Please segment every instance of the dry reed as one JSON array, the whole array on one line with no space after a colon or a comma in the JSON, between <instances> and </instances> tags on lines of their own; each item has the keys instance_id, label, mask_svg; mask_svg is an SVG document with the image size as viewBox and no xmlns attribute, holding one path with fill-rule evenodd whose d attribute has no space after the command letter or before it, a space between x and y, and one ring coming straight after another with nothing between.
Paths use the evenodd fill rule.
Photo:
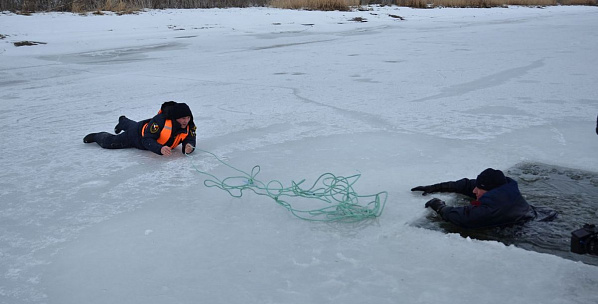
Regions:
<instances>
[{"instance_id":1,"label":"dry reed","mask_svg":"<svg viewBox=\"0 0 598 304\"><path fill-rule=\"evenodd\" d=\"M271 0L269 4L272 7L286 9L298 9L311 10L332 11L336 10L341 11L347 11L351 9L351 7L355 7L359 5L359 0Z\"/></svg>"}]
</instances>

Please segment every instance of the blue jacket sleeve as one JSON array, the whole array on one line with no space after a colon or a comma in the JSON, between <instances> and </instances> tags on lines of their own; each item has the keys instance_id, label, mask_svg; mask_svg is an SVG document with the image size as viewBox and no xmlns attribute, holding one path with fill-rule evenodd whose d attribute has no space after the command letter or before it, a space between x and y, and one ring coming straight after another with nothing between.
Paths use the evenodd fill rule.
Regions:
<instances>
[{"instance_id":1,"label":"blue jacket sleeve","mask_svg":"<svg viewBox=\"0 0 598 304\"><path fill-rule=\"evenodd\" d=\"M452 192L453 192L465 195L470 197L475 198L475 195L473 194L473 190L476 186L476 181L475 179L471 179L463 178L452 183L451 188Z\"/></svg>"},{"instance_id":2,"label":"blue jacket sleeve","mask_svg":"<svg viewBox=\"0 0 598 304\"><path fill-rule=\"evenodd\" d=\"M196 141L196 126L194 125L192 126L190 126L190 130L188 135L182 143L182 153L185 154L185 148L187 144L191 144L194 148L193 149L189 154L193 153L194 149L195 151Z\"/></svg>"},{"instance_id":3,"label":"blue jacket sleeve","mask_svg":"<svg viewBox=\"0 0 598 304\"><path fill-rule=\"evenodd\" d=\"M447 206L438 211L443 219L456 225L461 227L470 229L475 228L479 228L489 226L489 223L493 222L493 209L486 205L475 206L471 205L459 207Z\"/></svg>"}]
</instances>

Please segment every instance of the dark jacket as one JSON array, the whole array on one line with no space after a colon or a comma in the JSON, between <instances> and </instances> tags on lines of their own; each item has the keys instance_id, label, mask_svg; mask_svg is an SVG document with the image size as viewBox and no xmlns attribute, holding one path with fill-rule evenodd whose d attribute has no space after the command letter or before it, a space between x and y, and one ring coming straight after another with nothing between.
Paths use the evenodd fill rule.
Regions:
<instances>
[{"instance_id":1,"label":"dark jacket","mask_svg":"<svg viewBox=\"0 0 598 304\"><path fill-rule=\"evenodd\" d=\"M185 153L185 148L186 144L191 144L194 148L196 144L196 127L192 121L189 123L188 128L183 129L177 121L173 119L172 122L172 132L168 141L163 145L157 142L161 132L162 132L167 118L162 114L158 114L152 118L139 122L138 126L139 128L138 133L141 137L141 143L144 148L162 156L161 149L164 146L170 146L178 134L186 133L187 134L186 138L182 141L182 152ZM151 132L150 130L154 124L158 128L157 132Z\"/></svg>"},{"instance_id":2,"label":"dark jacket","mask_svg":"<svg viewBox=\"0 0 598 304\"><path fill-rule=\"evenodd\" d=\"M507 177L507 183L485 193L478 201L474 201L471 205L459 207L446 206L439 210L439 213L443 219L464 228L479 228L499 226L506 226L525 222L534 218L535 214L533 209L522 196L519 190L517 182L512 179ZM477 180L465 178L451 183L452 192L463 194L475 198L473 191Z\"/></svg>"}]
</instances>

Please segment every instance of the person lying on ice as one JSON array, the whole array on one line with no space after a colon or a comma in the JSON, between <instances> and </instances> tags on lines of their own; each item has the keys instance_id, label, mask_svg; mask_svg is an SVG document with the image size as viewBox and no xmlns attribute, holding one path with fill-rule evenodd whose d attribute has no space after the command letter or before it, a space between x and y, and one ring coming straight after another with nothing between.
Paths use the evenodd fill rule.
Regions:
<instances>
[{"instance_id":1,"label":"person lying on ice","mask_svg":"<svg viewBox=\"0 0 598 304\"><path fill-rule=\"evenodd\" d=\"M159 155L170 156L173 149L182 143L182 153L189 154L195 150L196 138L196 127L193 120L193 116L191 111L187 104L169 101L162 104L161 110L153 118L144 120L139 122L134 121L124 116L120 116L118 124L114 127L114 132L119 135L114 135L107 132L91 133L85 136L83 140L84 143L91 143L95 142L104 149L112 149L135 148L143 150L149 150Z\"/></svg>"},{"instance_id":2,"label":"person lying on ice","mask_svg":"<svg viewBox=\"0 0 598 304\"><path fill-rule=\"evenodd\" d=\"M438 192L449 192L462 194L477 199L467 206L446 206L445 202L435 197L427 202L424 207L433 209L445 220L465 229L506 226L523 223L536 217L536 213L533 207L529 205L520 193L517 182L510 178L505 176L502 171L489 168L479 174L476 179L470 179L464 178L459 180L440 183L432 185L414 187L410 191L423 191L423 195Z\"/></svg>"}]
</instances>

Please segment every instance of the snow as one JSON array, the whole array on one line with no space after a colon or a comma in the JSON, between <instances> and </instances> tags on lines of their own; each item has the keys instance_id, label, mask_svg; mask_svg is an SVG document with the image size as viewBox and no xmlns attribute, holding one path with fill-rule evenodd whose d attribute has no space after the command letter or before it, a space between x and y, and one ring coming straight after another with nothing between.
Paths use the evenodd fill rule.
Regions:
<instances>
[{"instance_id":1,"label":"snow","mask_svg":"<svg viewBox=\"0 0 598 304\"><path fill-rule=\"evenodd\" d=\"M409 225L430 213L423 206L427 198L409 191L413 186L474 176L487 167L506 169L525 160L597 172L595 121L598 110L597 79L598 7L555 7L540 8L440 9L418 10L400 7L372 7L371 11L335 12L293 11L267 8L188 10L152 10L133 15L84 16L64 13L43 13L27 16L0 14L0 72L3 130L0 181L0 303L451 303L598 303L598 271L594 266L491 241L475 240ZM243 171L261 165L261 180L312 181L325 172L346 176L362 173L355 190L362 195L388 191L388 200L381 218L357 223L315 223L296 218L270 198L247 193L237 199L216 188L207 188L192 164L221 178L235 173L201 151L188 158L179 153L169 158L138 150L105 150L81 140L88 132L111 131L121 114L138 121L152 116L167 99L189 103L198 125L198 147L216 154ZM12 43L27 40L47 43L16 48ZM362 16L367 22L349 21Z\"/></svg>"}]
</instances>

